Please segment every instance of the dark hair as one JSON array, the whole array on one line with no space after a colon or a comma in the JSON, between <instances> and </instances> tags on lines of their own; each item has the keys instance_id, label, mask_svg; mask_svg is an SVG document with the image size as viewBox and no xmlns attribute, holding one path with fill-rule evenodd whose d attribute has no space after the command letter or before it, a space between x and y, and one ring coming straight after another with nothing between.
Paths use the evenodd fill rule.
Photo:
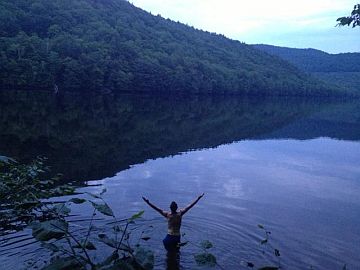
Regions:
<instances>
[{"instance_id":1,"label":"dark hair","mask_svg":"<svg viewBox=\"0 0 360 270\"><path fill-rule=\"evenodd\" d=\"M176 202L174 201L172 201L170 205L170 208L172 212L176 212L178 208L178 206Z\"/></svg>"}]
</instances>

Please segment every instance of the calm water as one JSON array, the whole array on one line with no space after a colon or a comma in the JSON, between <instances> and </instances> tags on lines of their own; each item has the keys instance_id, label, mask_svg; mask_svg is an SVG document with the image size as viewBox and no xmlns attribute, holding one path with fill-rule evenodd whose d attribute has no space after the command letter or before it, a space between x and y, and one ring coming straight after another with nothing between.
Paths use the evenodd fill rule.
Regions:
<instances>
[{"instance_id":1,"label":"calm water","mask_svg":"<svg viewBox=\"0 0 360 270\"><path fill-rule=\"evenodd\" d=\"M263 224L271 232L270 245L280 250L282 269L341 269L346 262L348 269L360 269L360 102L324 102L304 100L274 99L264 100L225 98L196 98L190 99L169 97L109 96L83 98L75 95L58 97L46 94L19 93L15 95L0 93L0 153L26 161L39 154L47 156L54 171L64 172L64 181L75 181L84 186L79 191L99 192L106 186L105 197L118 217L126 217L140 210L147 210L140 224L151 238L144 244L154 249L156 256L156 269L166 269L166 257L161 241L166 231L165 220L142 202L141 196L146 196L161 208L166 208L173 199L182 207L204 191L206 196L184 217L182 229L189 244L182 249L179 269L197 269L192 255L200 250L194 245L205 239L211 240L215 246L212 251L224 269L248 269L240 265L242 261L252 261L257 267L277 262L273 255L259 244L263 236L256 224ZM7 269L23 269L23 262L45 252L24 233L5 237L0 244L0 259ZM89 216L88 207L80 206L74 212L83 217ZM149 223L155 226L149 230Z\"/></svg>"}]
</instances>

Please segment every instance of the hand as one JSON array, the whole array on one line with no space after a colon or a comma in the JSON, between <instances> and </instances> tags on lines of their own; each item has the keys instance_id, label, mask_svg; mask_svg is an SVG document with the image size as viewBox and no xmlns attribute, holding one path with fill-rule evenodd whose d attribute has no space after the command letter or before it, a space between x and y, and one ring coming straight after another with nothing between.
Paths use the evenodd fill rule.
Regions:
<instances>
[{"instance_id":1,"label":"hand","mask_svg":"<svg viewBox=\"0 0 360 270\"><path fill-rule=\"evenodd\" d=\"M149 200L147 198L143 197L141 198L147 203L149 203Z\"/></svg>"}]
</instances>

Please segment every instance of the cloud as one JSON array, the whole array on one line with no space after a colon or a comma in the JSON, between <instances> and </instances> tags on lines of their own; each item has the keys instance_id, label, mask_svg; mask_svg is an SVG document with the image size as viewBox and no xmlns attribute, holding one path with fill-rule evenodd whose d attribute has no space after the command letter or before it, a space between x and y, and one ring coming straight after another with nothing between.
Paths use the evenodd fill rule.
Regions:
<instances>
[{"instance_id":1,"label":"cloud","mask_svg":"<svg viewBox=\"0 0 360 270\"><path fill-rule=\"evenodd\" d=\"M332 34L328 31L334 27L336 23L336 18L349 14L354 4L354 0L308 0L296 1L274 0L241 1L236 0L132 0L133 4L155 14L159 14L166 18L185 23L194 27L212 32L220 33L232 38L251 43L257 38L255 43L265 43L261 40L273 40L273 36L278 36L282 34L287 34L292 35L299 32L308 32L309 34L323 30L325 33ZM359 37L354 42L359 43ZM289 40L289 47L293 41ZM247 38L252 37L250 42Z\"/></svg>"}]
</instances>

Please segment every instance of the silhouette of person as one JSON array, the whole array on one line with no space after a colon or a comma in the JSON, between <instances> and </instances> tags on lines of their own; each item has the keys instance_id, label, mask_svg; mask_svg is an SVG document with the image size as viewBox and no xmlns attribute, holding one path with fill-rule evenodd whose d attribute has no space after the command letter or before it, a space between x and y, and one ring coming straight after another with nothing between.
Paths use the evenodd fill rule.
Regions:
<instances>
[{"instance_id":1,"label":"silhouette of person","mask_svg":"<svg viewBox=\"0 0 360 270\"><path fill-rule=\"evenodd\" d=\"M165 211L159 208L153 204L146 198L142 197L145 202L151 207L158 212L167 219L168 225L168 232L166 236L163 240L164 248L169 252L179 251L180 237L180 231L182 216L190 210L204 195L204 193L199 196L190 204L186 207L177 211L178 207L177 203L175 201L171 202L170 207L170 212Z\"/></svg>"}]
</instances>

